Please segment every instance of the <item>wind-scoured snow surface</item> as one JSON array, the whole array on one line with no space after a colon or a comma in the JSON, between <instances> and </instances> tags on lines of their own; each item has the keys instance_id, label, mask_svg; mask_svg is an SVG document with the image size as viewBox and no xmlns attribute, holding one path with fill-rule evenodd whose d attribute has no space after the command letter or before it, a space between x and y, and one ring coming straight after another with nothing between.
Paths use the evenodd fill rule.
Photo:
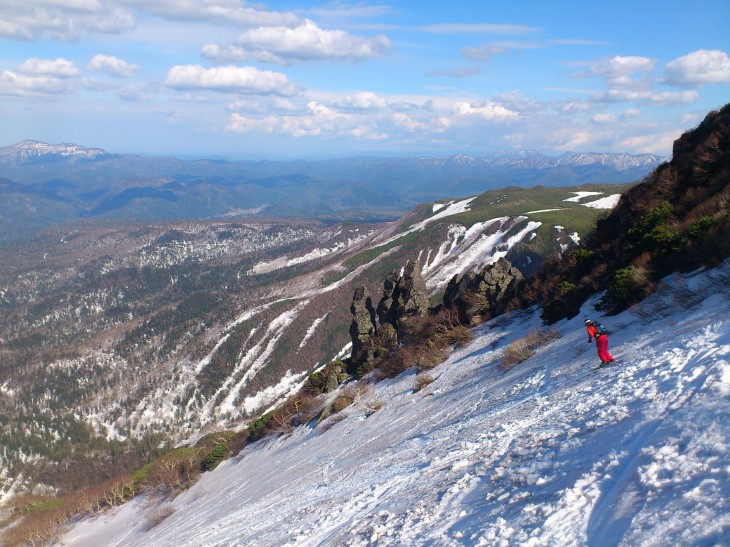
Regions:
<instances>
[{"instance_id":1,"label":"wind-scoured snow surface","mask_svg":"<svg viewBox=\"0 0 730 547\"><path fill-rule=\"evenodd\" d=\"M147 546L254 545L705 545L730 543L730 327L728 308L728 267L721 276L717 271L689 276L687 288L681 279L669 279L666 287L631 311L600 319L611 331L610 350L619 363L597 371L595 345L589 345L582 321L589 316L597 320L590 301L577 317L554 326L562 335L507 372L498 368L504 347L540 325L538 310L495 319L477 331L473 343L452 353L448 361L429 372L435 380L420 392L413 392L415 372L374 385L365 400L383 402L382 409L368 416L362 405L352 405L326 427L300 427L288 436L259 441L204 476L190 489L169 502L142 497L107 514L80 523L63 537L64 545L143 545ZM172 514L150 529L150 518L162 503Z\"/></svg>"}]
</instances>

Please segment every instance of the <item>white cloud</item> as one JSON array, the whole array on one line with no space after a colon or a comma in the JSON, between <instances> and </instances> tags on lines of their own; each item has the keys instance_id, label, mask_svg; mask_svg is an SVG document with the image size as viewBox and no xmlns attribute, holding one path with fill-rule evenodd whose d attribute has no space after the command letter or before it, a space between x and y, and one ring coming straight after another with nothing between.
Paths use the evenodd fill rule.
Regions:
<instances>
[{"instance_id":1,"label":"white cloud","mask_svg":"<svg viewBox=\"0 0 730 547\"><path fill-rule=\"evenodd\" d=\"M271 27L259 27L243 33L236 39L235 44L222 46L211 44L205 45L202 51L203 56L217 62L226 61L239 61L252 59L262 62L288 65L300 62L329 60L334 61L355 61L378 57L391 51L391 43L386 36L380 35L369 38L358 36L339 30L326 30L319 28L312 20L305 20L295 28L281 26Z\"/></svg>"},{"instance_id":2,"label":"white cloud","mask_svg":"<svg viewBox=\"0 0 730 547\"><path fill-rule=\"evenodd\" d=\"M593 105L587 101L573 100L567 100L558 103L557 110L564 114L583 113L588 112L593 109Z\"/></svg>"},{"instance_id":3,"label":"white cloud","mask_svg":"<svg viewBox=\"0 0 730 547\"><path fill-rule=\"evenodd\" d=\"M667 150L671 150L675 140L681 136L682 130L672 131L649 135L638 136L634 136L624 139L617 143L618 149L630 150L636 153L644 153L665 154Z\"/></svg>"},{"instance_id":4,"label":"white cloud","mask_svg":"<svg viewBox=\"0 0 730 547\"><path fill-rule=\"evenodd\" d=\"M606 92L598 93L593 95L592 99L599 102L639 102L653 104L661 106L667 106L685 104L690 104L699 100L699 93L693 90L676 93L674 92L660 92L652 90L617 90L613 89Z\"/></svg>"},{"instance_id":5,"label":"white cloud","mask_svg":"<svg viewBox=\"0 0 730 547\"><path fill-rule=\"evenodd\" d=\"M222 23L247 27L270 26L297 26L300 22L300 18L291 13L265 10L259 5L251 7L245 1L233 0L119 0L122 4L135 7L141 11L156 15L169 20Z\"/></svg>"},{"instance_id":6,"label":"white cloud","mask_svg":"<svg viewBox=\"0 0 730 547\"><path fill-rule=\"evenodd\" d=\"M352 95L348 95L334 102L335 106L348 109L361 110L366 110L381 109L387 107L387 101L383 98L372 92L366 91L361 91Z\"/></svg>"},{"instance_id":7,"label":"white cloud","mask_svg":"<svg viewBox=\"0 0 730 547\"><path fill-rule=\"evenodd\" d=\"M626 119L635 118L639 117L641 115L641 111L638 109L626 109L622 114L622 118Z\"/></svg>"},{"instance_id":8,"label":"white cloud","mask_svg":"<svg viewBox=\"0 0 730 547\"><path fill-rule=\"evenodd\" d=\"M606 81L610 88L620 88L635 87L640 84L633 76L636 74L649 73L655 70L654 61L646 57L634 56L615 56L611 58L595 64L591 67L593 73L606 79Z\"/></svg>"},{"instance_id":9,"label":"white cloud","mask_svg":"<svg viewBox=\"0 0 730 547\"><path fill-rule=\"evenodd\" d=\"M80 72L73 62L60 58L53 60L32 58L25 61L14 70L3 71L0 75L0 95L15 96L25 96L56 95L70 92L78 81Z\"/></svg>"},{"instance_id":10,"label":"white cloud","mask_svg":"<svg viewBox=\"0 0 730 547\"><path fill-rule=\"evenodd\" d=\"M0 76L0 95L15 96L26 96L42 94L61 94L69 91L72 87L68 79L63 79L50 76L30 76L11 71L4 71Z\"/></svg>"},{"instance_id":11,"label":"white cloud","mask_svg":"<svg viewBox=\"0 0 730 547\"><path fill-rule=\"evenodd\" d=\"M149 85L140 85L132 84L134 85L129 85L122 88L118 91L118 96L125 101L148 101L153 99L156 95L154 88Z\"/></svg>"},{"instance_id":12,"label":"white cloud","mask_svg":"<svg viewBox=\"0 0 730 547\"><path fill-rule=\"evenodd\" d=\"M73 62L62 58L58 58L54 60L30 58L18 67L18 72L28 75L41 75L59 78L70 78L78 76L80 72Z\"/></svg>"},{"instance_id":13,"label":"white cloud","mask_svg":"<svg viewBox=\"0 0 730 547\"><path fill-rule=\"evenodd\" d=\"M611 123L615 121L615 115L608 113L598 113L593 116L592 121L597 124L606 124Z\"/></svg>"},{"instance_id":14,"label":"white cloud","mask_svg":"<svg viewBox=\"0 0 730 547\"><path fill-rule=\"evenodd\" d=\"M396 113L392 116L392 120L394 124L398 127L402 128L409 132L420 131L424 131L428 129L428 125L415 119L407 114L400 112L401 113Z\"/></svg>"},{"instance_id":15,"label":"white cloud","mask_svg":"<svg viewBox=\"0 0 730 547\"><path fill-rule=\"evenodd\" d=\"M264 71L251 67L222 66L207 69L199 65L173 66L169 71L164 84L172 89L183 90L206 90L235 93L289 96L296 94L298 90L297 86L283 74L270 71Z\"/></svg>"},{"instance_id":16,"label":"white cloud","mask_svg":"<svg viewBox=\"0 0 730 547\"><path fill-rule=\"evenodd\" d=\"M679 86L691 86L696 85L730 83L730 58L725 52L718 50L706 50L702 49L676 59L667 64L664 71L664 82Z\"/></svg>"},{"instance_id":17,"label":"white cloud","mask_svg":"<svg viewBox=\"0 0 730 547\"><path fill-rule=\"evenodd\" d=\"M113 56L103 55L99 54L92 58L88 66L89 70L102 71L106 72L109 75L115 77L124 78L132 76L138 71L139 67L135 65Z\"/></svg>"},{"instance_id":18,"label":"white cloud","mask_svg":"<svg viewBox=\"0 0 730 547\"><path fill-rule=\"evenodd\" d=\"M470 102L455 102L452 106L452 113L458 117L476 117L491 121L506 121L513 120L519 117L519 114L495 103L471 103Z\"/></svg>"},{"instance_id":19,"label":"white cloud","mask_svg":"<svg viewBox=\"0 0 730 547\"><path fill-rule=\"evenodd\" d=\"M252 114L263 115L274 113L289 113L298 112L302 109L286 98L276 96L272 97L248 96L247 97L237 100L229 104L227 108L230 112L234 112L239 113L244 112Z\"/></svg>"},{"instance_id":20,"label":"white cloud","mask_svg":"<svg viewBox=\"0 0 730 547\"><path fill-rule=\"evenodd\" d=\"M48 37L63 41L72 41L85 34L102 33L117 33L133 28L137 22L130 12L119 8L116 3L102 0L3 0L0 4L0 38L26 40L34 40L44 37Z\"/></svg>"},{"instance_id":21,"label":"white cloud","mask_svg":"<svg viewBox=\"0 0 730 547\"><path fill-rule=\"evenodd\" d=\"M468 59L482 61L488 60L497 55L503 55L509 52L507 48L491 44L486 44L478 47L468 47L462 48L460 52L462 56Z\"/></svg>"},{"instance_id":22,"label":"white cloud","mask_svg":"<svg viewBox=\"0 0 730 547\"><path fill-rule=\"evenodd\" d=\"M269 116L261 118L252 118L235 112L231 116L225 131L241 133L250 132L279 133L298 138L305 137L353 137L357 139L380 140L387 138L387 134L378 130L377 124L370 116L355 114L342 113L317 101L310 101L307 106L307 112L302 115Z\"/></svg>"}]
</instances>

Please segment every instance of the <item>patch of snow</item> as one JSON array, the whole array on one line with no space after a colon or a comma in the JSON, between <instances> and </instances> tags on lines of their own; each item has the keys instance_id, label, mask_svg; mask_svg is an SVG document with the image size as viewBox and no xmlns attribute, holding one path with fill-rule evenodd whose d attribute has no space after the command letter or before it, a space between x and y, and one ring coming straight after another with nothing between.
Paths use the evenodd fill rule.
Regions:
<instances>
[{"instance_id":1,"label":"patch of snow","mask_svg":"<svg viewBox=\"0 0 730 547\"><path fill-rule=\"evenodd\" d=\"M622 194L615 194L606 197L595 201L581 204L585 206L593 208L602 209L613 209L618 203Z\"/></svg>"},{"instance_id":2,"label":"patch of snow","mask_svg":"<svg viewBox=\"0 0 730 547\"><path fill-rule=\"evenodd\" d=\"M437 220L462 213L468 211L472 202L479 196L475 196L470 198L456 202L454 201L450 201L445 208L436 214L410 227L410 232L424 229L429 224Z\"/></svg>"},{"instance_id":3,"label":"patch of snow","mask_svg":"<svg viewBox=\"0 0 730 547\"><path fill-rule=\"evenodd\" d=\"M527 217L519 217L515 219L508 217L501 217L481 223L476 223L468 230L462 225L452 225L449 229L447 240L442 243L432 260L426 262L422 268L422 272L428 288L432 293L445 287L454 275L467 271L480 269L497 261L500 257L505 256L510 249L524 238L528 233L538 228L542 223L528 222L526 227L513 236L506 236L515 226L514 222L519 223L524 221ZM496 226L496 231L490 235L483 232L494 230Z\"/></svg>"},{"instance_id":4,"label":"patch of snow","mask_svg":"<svg viewBox=\"0 0 730 547\"><path fill-rule=\"evenodd\" d=\"M319 325L326 319L330 312L327 312L324 316L317 318L308 329L298 348L299 351L305 346L308 341L313 335Z\"/></svg>"},{"instance_id":5,"label":"patch of snow","mask_svg":"<svg viewBox=\"0 0 730 547\"><path fill-rule=\"evenodd\" d=\"M576 195L570 198L565 199L562 201L571 202L578 202L585 197L597 195L602 195L604 192L595 192L583 191L581 192L570 192Z\"/></svg>"},{"instance_id":6,"label":"patch of snow","mask_svg":"<svg viewBox=\"0 0 730 547\"><path fill-rule=\"evenodd\" d=\"M308 376L308 372L302 372L294 375L289 369L282 379L275 386L269 386L255 395L244 399L242 405L248 414L252 413L276 402L298 391L301 386L302 379Z\"/></svg>"},{"instance_id":7,"label":"patch of snow","mask_svg":"<svg viewBox=\"0 0 730 547\"><path fill-rule=\"evenodd\" d=\"M559 208L555 208L553 209L545 209L541 210L529 211L523 214L531 214L556 211L564 210Z\"/></svg>"}]
</instances>

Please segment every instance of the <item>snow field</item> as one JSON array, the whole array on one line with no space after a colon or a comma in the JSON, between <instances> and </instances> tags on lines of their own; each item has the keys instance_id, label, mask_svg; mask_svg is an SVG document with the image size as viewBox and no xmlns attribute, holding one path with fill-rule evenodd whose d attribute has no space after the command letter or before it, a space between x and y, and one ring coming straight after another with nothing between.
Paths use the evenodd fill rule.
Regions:
<instances>
[{"instance_id":1,"label":"snow field","mask_svg":"<svg viewBox=\"0 0 730 547\"><path fill-rule=\"evenodd\" d=\"M556 325L563 337L538 350L536 355L505 373L497 368L504 347L541 323L536 310L498 319L484 326L469 346L455 351L447 362L429 372L436 380L417 394L413 392L414 372L374 385L370 397L386 404L371 416L353 405L326 428L298 428L292 435L254 443L170 502L176 512L150 531L144 526L150 500L138 499L110 514L80 523L63 537L64 545L403 545L407 544L490 545L724 544L730 541L730 430L729 422L730 330L727 318L727 293L718 292L688 311L674 304L648 322L645 311L656 309L660 294L633 310L602 320L612 331L609 348L620 363L598 371L591 370L598 362L594 345L588 346L582 323L595 301L587 302L582 315Z\"/></svg>"}]
</instances>

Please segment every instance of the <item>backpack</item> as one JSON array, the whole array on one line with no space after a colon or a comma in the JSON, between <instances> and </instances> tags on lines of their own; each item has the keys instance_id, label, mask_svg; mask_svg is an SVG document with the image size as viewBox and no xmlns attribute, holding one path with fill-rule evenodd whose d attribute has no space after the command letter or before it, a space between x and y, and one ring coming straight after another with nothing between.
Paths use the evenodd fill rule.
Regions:
<instances>
[{"instance_id":1,"label":"backpack","mask_svg":"<svg viewBox=\"0 0 730 547\"><path fill-rule=\"evenodd\" d=\"M597 335L608 335L609 333L605 326L601 324L602 323L596 321L592 321L591 325L595 327L597 331Z\"/></svg>"}]
</instances>

